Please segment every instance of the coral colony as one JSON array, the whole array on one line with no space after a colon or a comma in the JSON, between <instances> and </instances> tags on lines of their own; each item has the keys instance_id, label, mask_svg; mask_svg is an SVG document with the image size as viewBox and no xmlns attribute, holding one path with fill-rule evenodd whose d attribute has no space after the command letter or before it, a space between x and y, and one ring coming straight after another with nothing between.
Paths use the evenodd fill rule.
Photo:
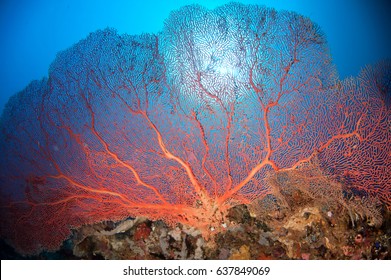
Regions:
<instances>
[{"instance_id":1,"label":"coral colony","mask_svg":"<svg viewBox=\"0 0 391 280\"><path fill-rule=\"evenodd\" d=\"M361 207L370 216L370 200L391 207L391 143L390 60L364 68L358 77L340 80L332 63L325 38L317 26L307 18L291 12L280 12L260 6L230 4L211 11L199 6L188 6L172 13L160 34L120 35L110 29L95 32L65 51L59 53L50 68L48 78L33 82L9 100L1 119L0 150L2 157L0 164L1 204L1 236L23 254L34 254L44 250L57 250L74 228L106 220L118 221L127 217L144 216L153 220L161 219L170 224L181 223L200 228L205 239L222 230L226 213L233 206L269 200L277 201L283 188L300 188L320 200L336 200L347 207Z\"/></svg>"}]
</instances>

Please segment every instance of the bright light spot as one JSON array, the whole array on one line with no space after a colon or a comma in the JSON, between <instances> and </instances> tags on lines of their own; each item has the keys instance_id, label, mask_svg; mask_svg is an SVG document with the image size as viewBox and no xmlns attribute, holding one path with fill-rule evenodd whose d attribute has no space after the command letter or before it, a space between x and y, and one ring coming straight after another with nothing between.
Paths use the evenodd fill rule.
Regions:
<instances>
[{"instance_id":1,"label":"bright light spot","mask_svg":"<svg viewBox=\"0 0 391 280\"><path fill-rule=\"evenodd\" d=\"M228 75L226 74L233 76L235 75L235 71L233 67L229 65L221 65L223 66L218 66L216 69L217 73L219 73L221 75Z\"/></svg>"},{"instance_id":2,"label":"bright light spot","mask_svg":"<svg viewBox=\"0 0 391 280\"><path fill-rule=\"evenodd\" d=\"M221 74L223 74L223 75L227 73L228 71L226 67L220 67L216 70Z\"/></svg>"}]
</instances>

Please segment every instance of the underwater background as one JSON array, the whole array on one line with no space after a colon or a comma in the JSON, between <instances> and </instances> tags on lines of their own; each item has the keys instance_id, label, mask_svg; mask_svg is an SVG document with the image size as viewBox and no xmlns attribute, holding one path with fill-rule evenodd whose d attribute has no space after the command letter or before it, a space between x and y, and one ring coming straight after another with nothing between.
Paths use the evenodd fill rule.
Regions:
<instances>
[{"instance_id":1,"label":"underwater background","mask_svg":"<svg viewBox=\"0 0 391 280\"><path fill-rule=\"evenodd\" d=\"M96 30L108 27L117 29L120 34L156 33L162 30L164 22L171 11L190 4L200 4L209 9L231 2L230 0L204 0L126 1L112 0L114 1L90 0L79 1L23 0L19 1L3 0L0 3L0 37L3 41L0 45L0 80L1 84L0 95L0 111L2 111L6 102L10 96L20 91L33 80L38 80L47 76L49 66L58 52L66 49ZM391 56L391 31L390 2L386 0L347 0L343 1L335 0L322 1L302 0L243 0L237 2L245 4L255 4L264 5L281 10L291 10L308 17L313 21L319 24L326 36L333 60L337 67L341 78L349 76L356 76L364 65L373 64L377 61Z\"/></svg>"},{"instance_id":2,"label":"underwater background","mask_svg":"<svg viewBox=\"0 0 391 280\"><path fill-rule=\"evenodd\" d=\"M58 258L157 259L246 259L252 258L297 259L389 259L390 243L386 236L390 233L391 147L390 83L391 79L388 5L382 1L329 1L325 5L311 1L241 1L229 4L225 1L108 2L27 2L2 2L3 54L1 107L13 93L20 92L8 101L0 122L0 175L2 235L20 254L42 256L48 251L65 250ZM118 249L124 240L132 245L123 250ZM337 238L325 235L334 228ZM211 236L216 239L218 249L209 241ZM257 4L266 6L245 6L241 4Z\"/></svg>"}]
</instances>

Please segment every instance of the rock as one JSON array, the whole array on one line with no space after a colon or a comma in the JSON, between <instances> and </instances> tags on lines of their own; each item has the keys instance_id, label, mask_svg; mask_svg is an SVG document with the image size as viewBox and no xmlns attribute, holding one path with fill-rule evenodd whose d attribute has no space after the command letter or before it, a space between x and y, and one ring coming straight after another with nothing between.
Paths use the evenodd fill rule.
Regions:
<instances>
[{"instance_id":1,"label":"rock","mask_svg":"<svg viewBox=\"0 0 391 280\"><path fill-rule=\"evenodd\" d=\"M195 250L195 252L194 259L199 260L203 259L203 252L202 247L204 244L204 239L202 238L198 238L196 242L196 246L197 246Z\"/></svg>"},{"instance_id":2,"label":"rock","mask_svg":"<svg viewBox=\"0 0 391 280\"><path fill-rule=\"evenodd\" d=\"M247 260L251 259L250 250L249 252L249 247L247 245L243 245L238 249L240 250L234 250L234 251L231 255L229 259L232 260Z\"/></svg>"},{"instance_id":3,"label":"rock","mask_svg":"<svg viewBox=\"0 0 391 280\"><path fill-rule=\"evenodd\" d=\"M228 259L230 254L230 250L229 250L225 248L224 248L222 249L221 249L219 254L218 259L222 260L226 260Z\"/></svg>"},{"instance_id":4,"label":"rock","mask_svg":"<svg viewBox=\"0 0 391 280\"><path fill-rule=\"evenodd\" d=\"M260 237L258 241L258 243L262 246L269 246L269 244L270 244L268 240L264 235L260 235Z\"/></svg>"},{"instance_id":5,"label":"rock","mask_svg":"<svg viewBox=\"0 0 391 280\"><path fill-rule=\"evenodd\" d=\"M182 237L182 230L178 227L176 227L176 228L168 232L168 235L172 237L175 241L181 241Z\"/></svg>"}]
</instances>

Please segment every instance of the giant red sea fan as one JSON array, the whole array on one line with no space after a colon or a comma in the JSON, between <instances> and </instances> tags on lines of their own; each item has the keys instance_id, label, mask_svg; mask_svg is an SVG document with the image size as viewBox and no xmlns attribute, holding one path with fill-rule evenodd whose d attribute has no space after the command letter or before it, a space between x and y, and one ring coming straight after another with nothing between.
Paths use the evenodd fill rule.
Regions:
<instances>
[{"instance_id":1,"label":"giant red sea fan","mask_svg":"<svg viewBox=\"0 0 391 280\"><path fill-rule=\"evenodd\" d=\"M84 224L141 215L171 223L180 222L199 227L206 236L210 226L219 229L227 210L234 205L247 203L271 193L266 177L281 170L293 169L316 156L325 172L332 179L346 182L346 187L379 197L386 205L391 206L391 170L390 66L389 62L364 70L359 78L339 82L324 39L317 26L308 19L291 12L280 12L262 7L231 4L210 11L198 6L189 6L171 14L160 35L123 36L110 29L93 33L69 49L59 54L51 66L48 79L33 82L24 90L10 99L1 118L0 150L2 157L0 164L1 206L1 235L23 253L37 253L43 249L56 250L69 235L70 230Z\"/></svg>"}]
</instances>

